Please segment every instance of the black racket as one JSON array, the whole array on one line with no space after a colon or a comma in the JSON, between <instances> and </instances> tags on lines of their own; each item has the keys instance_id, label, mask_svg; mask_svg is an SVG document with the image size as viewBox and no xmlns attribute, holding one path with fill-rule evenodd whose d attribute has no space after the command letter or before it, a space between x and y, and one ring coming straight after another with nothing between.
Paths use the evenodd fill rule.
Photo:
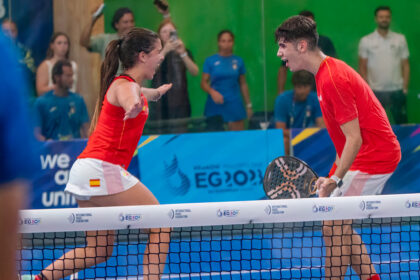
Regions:
<instances>
[{"instance_id":1,"label":"black racket","mask_svg":"<svg viewBox=\"0 0 420 280\"><path fill-rule=\"evenodd\" d=\"M264 175L263 184L264 190L267 196L271 199L304 198L312 197L316 195L315 183L318 177L318 175L303 161L292 156L281 156L274 159L268 166Z\"/></svg>"}]
</instances>

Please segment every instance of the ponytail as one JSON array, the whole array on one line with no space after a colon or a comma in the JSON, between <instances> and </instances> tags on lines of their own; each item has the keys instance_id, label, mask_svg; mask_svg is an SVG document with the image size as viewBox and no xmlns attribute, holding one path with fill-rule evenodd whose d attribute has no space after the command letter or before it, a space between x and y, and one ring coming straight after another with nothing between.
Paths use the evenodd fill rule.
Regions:
<instances>
[{"instance_id":1,"label":"ponytail","mask_svg":"<svg viewBox=\"0 0 420 280\"><path fill-rule=\"evenodd\" d=\"M109 43L106 50L106 55L101 67L101 83L100 90L90 128L90 133L92 133L95 128L99 118L106 92L111 84L118 70L120 61L124 70L130 69L138 63L138 54L141 52L150 53L154 48L154 44L159 38L157 34L150 30L142 28L132 28L121 40L114 40Z\"/></svg>"},{"instance_id":2,"label":"ponytail","mask_svg":"<svg viewBox=\"0 0 420 280\"><path fill-rule=\"evenodd\" d=\"M119 49L121 40L112 40L108 45L106 49L106 53L105 58L101 66L101 82L99 96L96 103L94 113L90 127L90 135L95 128L98 121L104 99L106 92L113 80L118 70L119 64Z\"/></svg>"}]
</instances>

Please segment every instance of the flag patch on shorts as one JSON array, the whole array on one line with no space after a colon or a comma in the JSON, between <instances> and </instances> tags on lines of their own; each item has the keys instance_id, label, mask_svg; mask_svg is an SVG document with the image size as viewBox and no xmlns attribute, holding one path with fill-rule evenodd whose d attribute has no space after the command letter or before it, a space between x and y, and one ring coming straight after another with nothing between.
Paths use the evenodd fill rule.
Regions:
<instances>
[{"instance_id":1,"label":"flag patch on shorts","mask_svg":"<svg viewBox=\"0 0 420 280\"><path fill-rule=\"evenodd\" d=\"M89 184L90 182L90 187L100 187L100 179L90 179L89 182L90 180Z\"/></svg>"}]
</instances>

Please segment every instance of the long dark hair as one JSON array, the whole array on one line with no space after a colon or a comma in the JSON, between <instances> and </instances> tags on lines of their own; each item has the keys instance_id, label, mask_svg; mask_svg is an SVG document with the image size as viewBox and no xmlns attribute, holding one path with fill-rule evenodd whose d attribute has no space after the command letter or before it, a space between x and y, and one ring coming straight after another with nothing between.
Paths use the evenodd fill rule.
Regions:
<instances>
[{"instance_id":1,"label":"long dark hair","mask_svg":"<svg viewBox=\"0 0 420 280\"><path fill-rule=\"evenodd\" d=\"M120 60L124 70L130 69L136 65L138 60L138 54L141 52L149 53L154 49L154 45L157 40L159 40L159 36L154 32L148 29L142 28L133 28L122 39L110 41L106 49L105 59L104 60L101 67L101 83L100 90L90 128L90 132L92 132L96 126L102 107L103 102L106 92L111 84L118 70Z\"/></svg>"},{"instance_id":2,"label":"long dark hair","mask_svg":"<svg viewBox=\"0 0 420 280\"><path fill-rule=\"evenodd\" d=\"M67 59L69 58L70 48L70 39L68 35L66 33L62 32L57 32L53 34L50 40L49 45L46 56L46 59L49 59L53 57L54 55L54 53L51 47L51 46L59 36L65 36L68 42L68 49L66 54L65 57Z\"/></svg>"}]
</instances>

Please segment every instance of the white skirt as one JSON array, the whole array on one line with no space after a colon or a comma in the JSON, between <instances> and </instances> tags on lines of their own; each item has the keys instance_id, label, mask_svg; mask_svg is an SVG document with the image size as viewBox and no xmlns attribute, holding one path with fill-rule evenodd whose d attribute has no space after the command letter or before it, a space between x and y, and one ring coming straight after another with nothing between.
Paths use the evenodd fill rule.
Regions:
<instances>
[{"instance_id":1,"label":"white skirt","mask_svg":"<svg viewBox=\"0 0 420 280\"><path fill-rule=\"evenodd\" d=\"M65 191L75 196L76 200L89 200L91 196L99 196L115 194L127 190L139 182L139 180L122 167L105 161L89 158L82 158L75 161L70 171L69 178Z\"/></svg>"}]
</instances>

